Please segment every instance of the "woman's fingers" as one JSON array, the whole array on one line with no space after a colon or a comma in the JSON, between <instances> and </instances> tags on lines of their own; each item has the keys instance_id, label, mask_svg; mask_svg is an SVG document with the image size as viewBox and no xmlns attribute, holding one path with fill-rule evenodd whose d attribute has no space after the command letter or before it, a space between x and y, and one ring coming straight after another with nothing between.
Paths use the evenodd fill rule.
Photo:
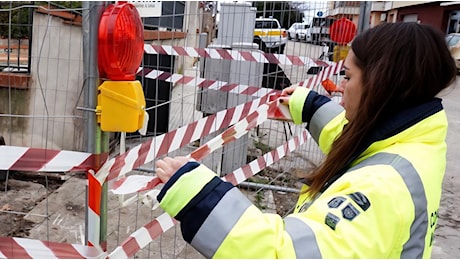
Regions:
<instances>
[{"instance_id":1,"label":"woman's fingers","mask_svg":"<svg viewBox=\"0 0 460 260\"><path fill-rule=\"evenodd\" d=\"M293 93L297 86L291 86L289 87L288 87L282 90L282 91L281 95L284 96L291 95Z\"/></svg>"},{"instance_id":2,"label":"woman's fingers","mask_svg":"<svg viewBox=\"0 0 460 260\"><path fill-rule=\"evenodd\" d=\"M188 158L186 157L180 156L178 157L173 158L169 157L166 157L162 159L157 160L155 164L156 168L156 173L162 182L167 182L175 172L188 162Z\"/></svg>"}]
</instances>

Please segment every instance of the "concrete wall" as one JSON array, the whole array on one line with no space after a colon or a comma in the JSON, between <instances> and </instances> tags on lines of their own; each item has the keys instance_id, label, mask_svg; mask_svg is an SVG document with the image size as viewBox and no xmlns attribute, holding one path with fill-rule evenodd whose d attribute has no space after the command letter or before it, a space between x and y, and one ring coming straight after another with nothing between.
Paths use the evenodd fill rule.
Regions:
<instances>
[{"instance_id":1,"label":"concrete wall","mask_svg":"<svg viewBox=\"0 0 460 260\"><path fill-rule=\"evenodd\" d=\"M28 108L27 114L31 116L22 128L14 128L12 143L7 145L15 145L42 148L73 150L83 150L83 121L81 117L81 113L76 110L77 102L82 100L83 96L78 100L83 84L82 39L82 27L64 24L60 18L34 13L31 67L31 81L28 95L22 101Z\"/></svg>"},{"instance_id":2,"label":"concrete wall","mask_svg":"<svg viewBox=\"0 0 460 260\"><path fill-rule=\"evenodd\" d=\"M33 38L31 42L31 71L29 89L14 93L11 103L13 107L12 114L20 114L26 117L5 120L0 117L0 135L4 136L8 145L80 151L84 151L84 134L85 124L81 111L76 110L76 106L82 106L83 93L82 88L84 83L83 72L82 28L64 23L60 18L34 12ZM204 31L209 24L209 17L204 18L203 14L204 10L199 5L200 1L186 1L184 25L184 30L187 34L186 38L167 40L161 40L145 43L179 46L189 46L198 47L200 33ZM182 73L196 64L196 59L190 57L176 56L174 73ZM0 93L2 97L8 97L8 89ZM1 99L3 104L9 104L9 98Z\"/></svg>"}]
</instances>

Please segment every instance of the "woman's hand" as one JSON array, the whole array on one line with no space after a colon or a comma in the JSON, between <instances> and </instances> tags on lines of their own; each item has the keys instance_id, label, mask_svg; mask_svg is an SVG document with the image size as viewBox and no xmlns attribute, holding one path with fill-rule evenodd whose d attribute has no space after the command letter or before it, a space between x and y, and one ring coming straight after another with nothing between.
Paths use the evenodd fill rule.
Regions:
<instances>
[{"instance_id":1,"label":"woman's hand","mask_svg":"<svg viewBox=\"0 0 460 260\"><path fill-rule=\"evenodd\" d=\"M287 106L289 105L289 98L297 87L298 86L291 86L282 90L281 95L279 98L280 103Z\"/></svg>"},{"instance_id":2,"label":"woman's hand","mask_svg":"<svg viewBox=\"0 0 460 260\"><path fill-rule=\"evenodd\" d=\"M179 169L189 161L190 160L186 157L182 156L177 156L179 157L170 158L172 157L166 157L162 159L156 161L155 165L156 167L156 173L157 175L163 183L166 183L171 177Z\"/></svg>"}]
</instances>

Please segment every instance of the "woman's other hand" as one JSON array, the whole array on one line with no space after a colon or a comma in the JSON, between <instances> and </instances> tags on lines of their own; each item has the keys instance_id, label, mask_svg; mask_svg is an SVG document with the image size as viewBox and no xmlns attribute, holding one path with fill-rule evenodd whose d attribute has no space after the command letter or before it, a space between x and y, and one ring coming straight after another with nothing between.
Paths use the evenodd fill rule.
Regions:
<instances>
[{"instance_id":1,"label":"woman's other hand","mask_svg":"<svg viewBox=\"0 0 460 260\"><path fill-rule=\"evenodd\" d=\"M177 156L179 157L170 158L172 157L166 157L162 159L156 161L155 165L156 167L156 173L157 175L163 183L166 183L171 177L175 173L184 165L190 160L186 157L182 156Z\"/></svg>"}]
</instances>

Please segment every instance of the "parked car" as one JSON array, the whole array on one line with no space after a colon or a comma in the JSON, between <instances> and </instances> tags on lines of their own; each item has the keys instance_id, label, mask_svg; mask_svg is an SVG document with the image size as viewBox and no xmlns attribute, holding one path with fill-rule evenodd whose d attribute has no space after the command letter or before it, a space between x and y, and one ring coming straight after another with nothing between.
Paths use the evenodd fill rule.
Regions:
<instances>
[{"instance_id":1,"label":"parked car","mask_svg":"<svg viewBox=\"0 0 460 260\"><path fill-rule=\"evenodd\" d=\"M255 20L254 38L253 42L259 44L259 49L265 52L272 53L277 53L281 54L285 52L284 51L288 38L286 30L282 28L278 20L272 17L266 18L260 17Z\"/></svg>"},{"instance_id":2,"label":"parked car","mask_svg":"<svg viewBox=\"0 0 460 260\"><path fill-rule=\"evenodd\" d=\"M453 58L454 58L456 65L457 69L460 70L460 33L451 33L446 36L446 42Z\"/></svg>"},{"instance_id":3,"label":"parked car","mask_svg":"<svg viewBox=\"0 0 460 260\"><path fill-rule=\"evenodd\" d=\"M310 25L306 23L293 23L289 29L288 30L288 39L291 40L293 39L298 40L309 41L311 40L311 36L309 28L310 28Z\"/></svg>"}]
</instances>

